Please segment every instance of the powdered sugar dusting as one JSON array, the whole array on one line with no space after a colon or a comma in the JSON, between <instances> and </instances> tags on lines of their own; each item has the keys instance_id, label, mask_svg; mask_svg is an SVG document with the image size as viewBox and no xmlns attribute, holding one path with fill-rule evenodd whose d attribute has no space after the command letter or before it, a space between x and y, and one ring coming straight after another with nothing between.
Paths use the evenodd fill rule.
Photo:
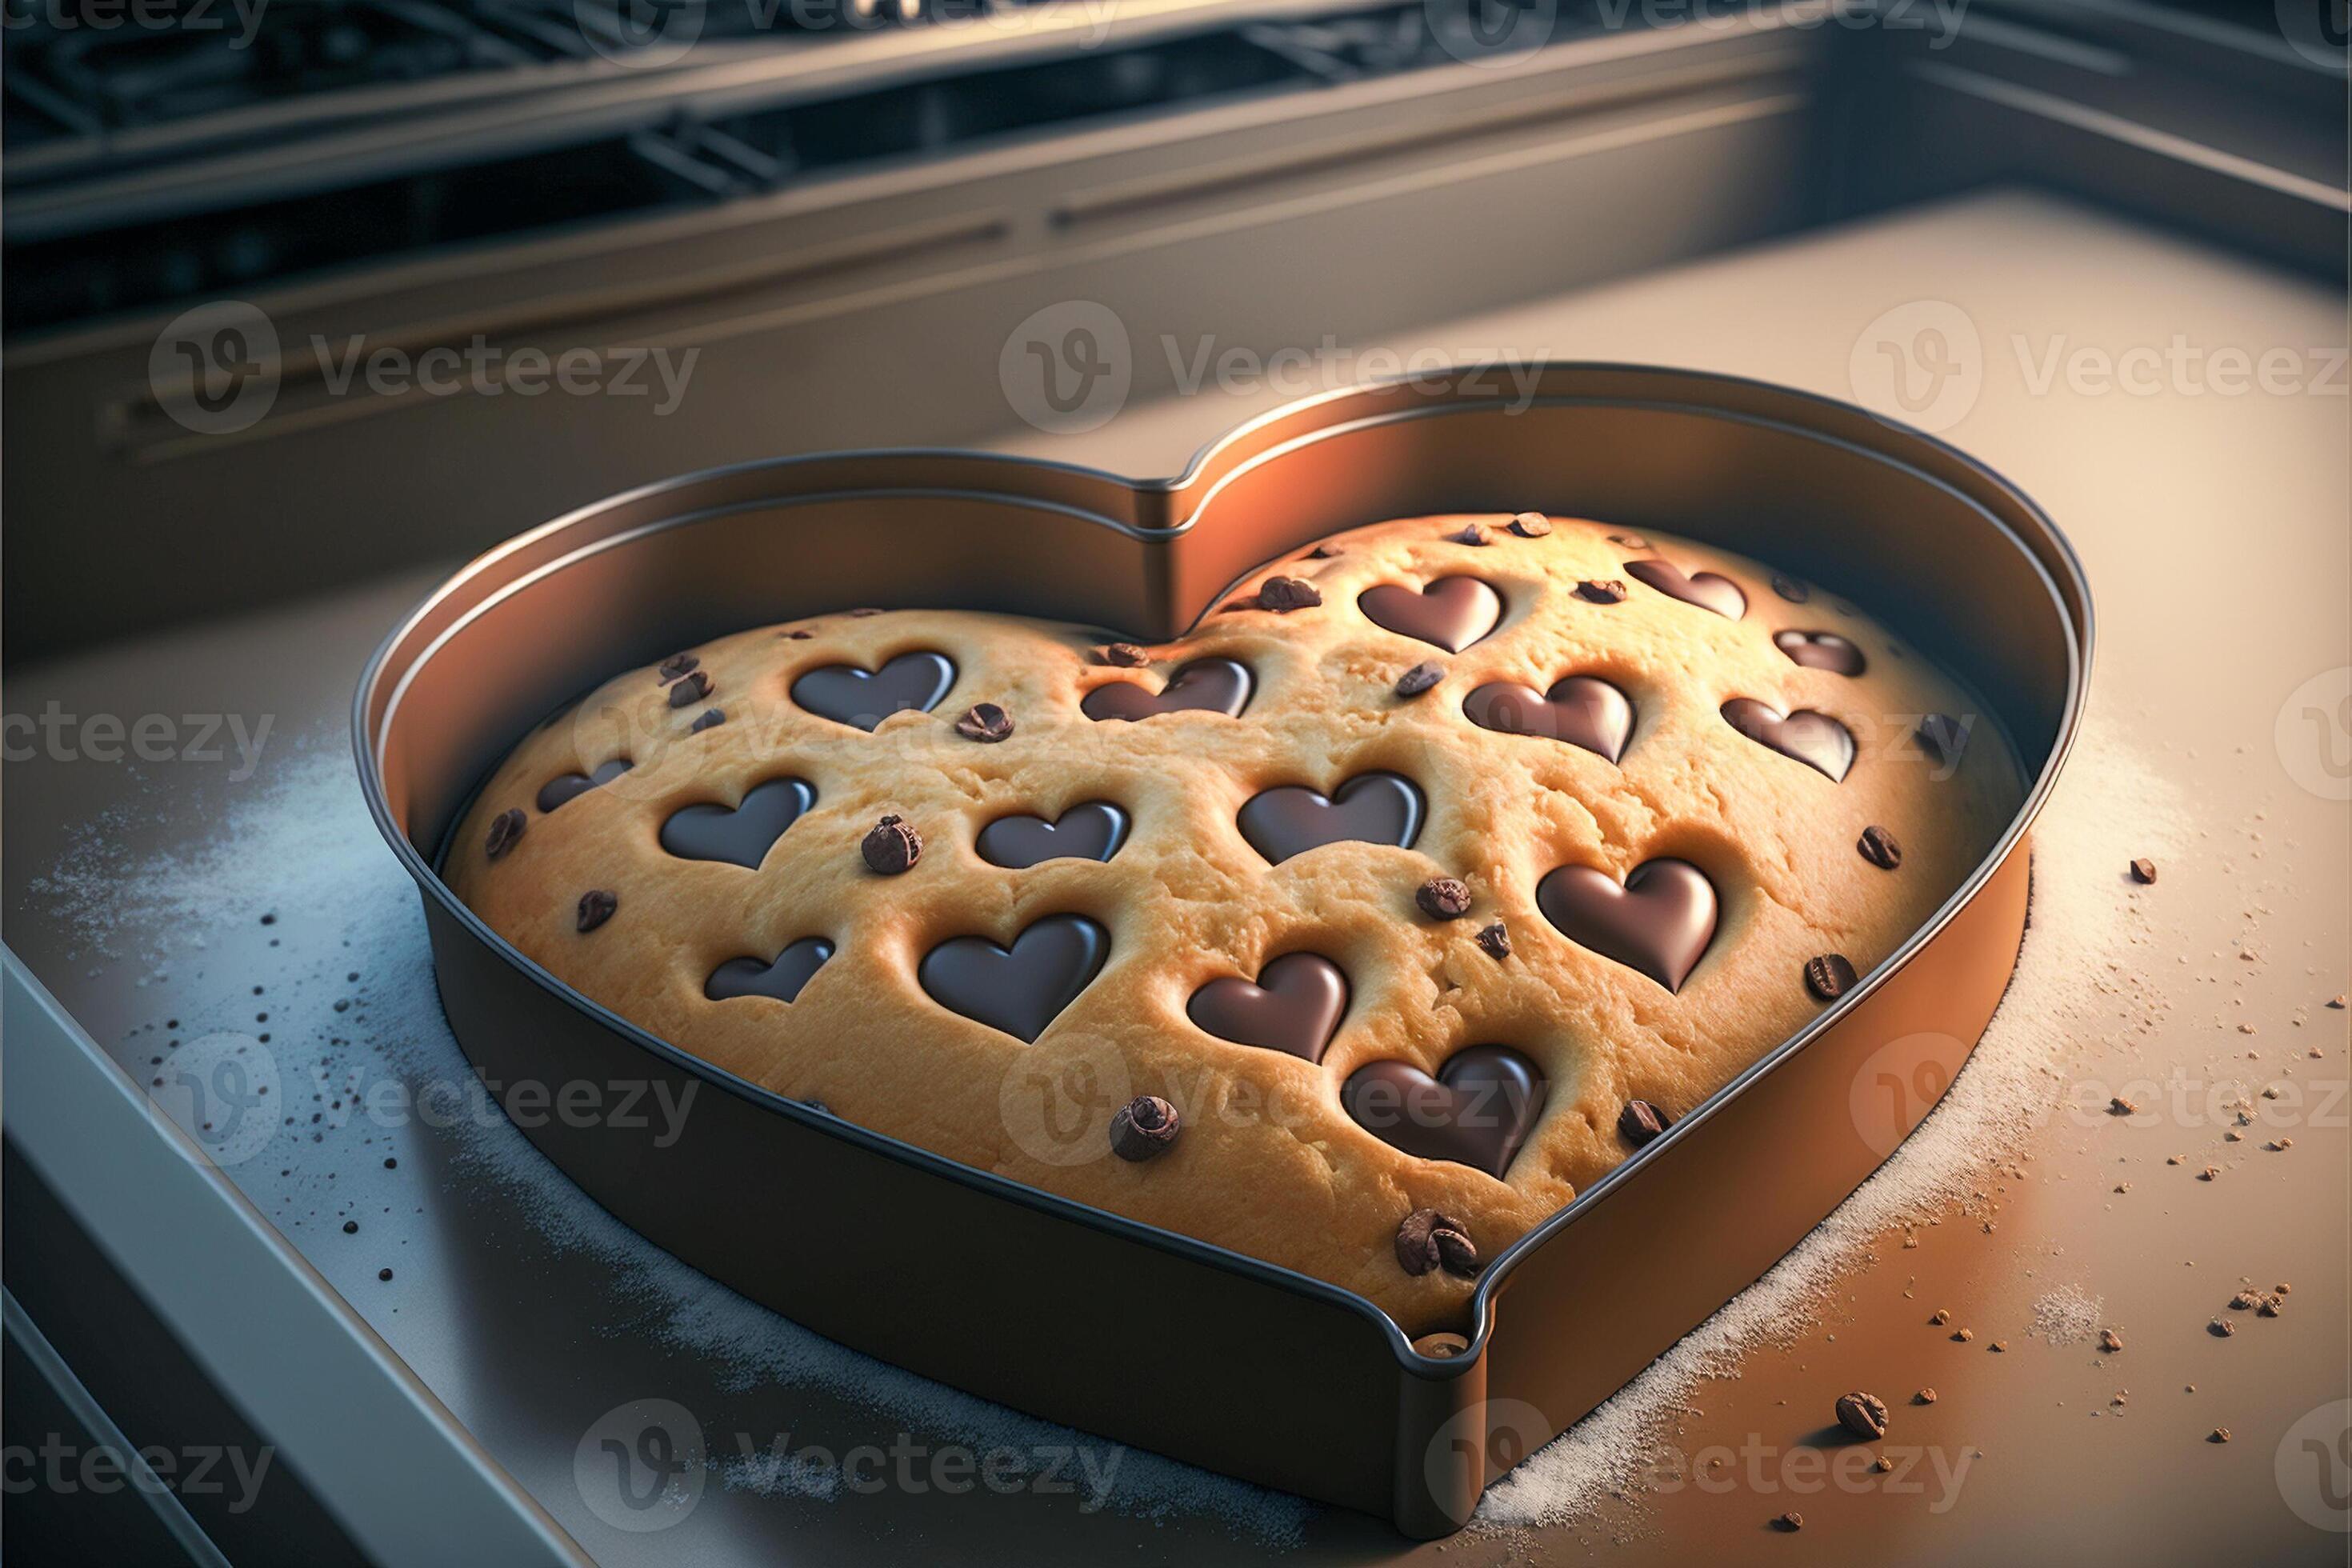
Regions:
<instances>
[{"instance_id":1,"label":"powdered sugar dusting","mask_svg":"<svg viewBox=\"0 0 2352 1568\"><path fill-rule=\"evenodd\" d=\"M2059 1107L2067 1062L2121 1033L2111 1002L2148 934L2117 873L2134 856L2161 856L2188 841L2188 816L2176 789L2145 763L2112 722L2094 718L2078 739L2072 760L2034 833L2032 919L2009 994L1949 1093L1888 1163L1780 1263L1601 1407L1488 1489L1475 1522L1485 1527L1529 1527L1570 1521L1636 1479L1654 1454L1658 1437L1705 1380L1736 1375L1747 1353L1785 1344L1813 1321L1831 1285L1866 1260L1878 1238L1966 1200L1975 1179L2015 1150L2021 1129L2043 1124Z\"/></svg>"},{"instance_id":2,"label":"powdered sugar dusting","mask_svg":"<svg viewBox=\"0 0 2352 1568\"><path fill-rule=\"evenodd\" d=\"M2078 1286L2069 1285L2049 1291L2033 1302L2032 1332L2056 1346L2087 1341L2102 1325L2103 1298L2090 1294Z\"/></svg>"}]
</instances>

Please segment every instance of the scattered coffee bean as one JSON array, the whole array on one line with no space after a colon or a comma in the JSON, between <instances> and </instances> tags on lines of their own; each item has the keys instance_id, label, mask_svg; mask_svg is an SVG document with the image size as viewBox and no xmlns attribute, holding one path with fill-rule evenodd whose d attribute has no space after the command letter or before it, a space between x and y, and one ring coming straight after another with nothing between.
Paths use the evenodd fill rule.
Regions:
<instances>
[{"instance_id":1,"label":"scattered coffee bean","mask_svg":"<svg viewBox=\"0 0 2352 1568\"><path fill-rule=\"evenodd\" d=\"M1475 940L1481 950L1497 961L1507 959L1511 953L1510 939L1505 923L1498 921L1483 928L1477 932Z\"/></svg>"},{"instance_id":2,"label":"scattered coffee bean","mask_svg":"<svg viewBox=\"0 0 2352 1568\"><path fill-rule=\"evenodd\" d=\"M2230 1337L2235 1334L2234 1324L2224 1319L2217 1317L2209 1323L2209 1332L2215 1337Z\"/></svg>"},{"instance_id":3,"label":"scattered coffee bean","mask_svg":"<svg viewBox=\"0 0 2352 1568\"><path fill-rule=\"evenodd\" d=\"M693 721L689 726L689 733L698 733L725 723L726 716L723 710L714 708L706 710Z\"/></svg>"},{"instance_id":4,"label":"scattered coffee bean","mask_svg":"<svg viewBox=\"0 0 2352 1568\"><path fill-rule=\"evenodd\" d=\"M1579 584L1574 592L1578 597L1591 603L1601 605L1614 605L1622 602L1627 597L1628 590L1623 582L1617 580L1587 580Z\"/></svg>"},{"instance_id":5,"label":"scattered coffee bean","mask_svg":"<svg viewBox=\"0 0 2352 1568\"><path fill-rule=\"evenodd\" d=\"M2005 1353L2007 1347L2005 1341L1995 1341L1989 1347L1989 1352Z\"/></svg>"},{"instance_id":6,"label":"scattered coffee bean","mask_svg":"<svg viewBox=\"0 0 2352 1568\"><path fill-rule=\"evenodd\" d=\"M2233 1310L2250 1310L2259 1305L2262 1299L2261 1293L2249 1289L2242 1289L2233 1295L2228 1305Z\"/></svg>"},{"instance_id":7,"label":"scattered coffee bean","mask_svg":"<svg viewBox=\"0 0 2352 1568\"><path fill-rule=\"evenodd\" d=\"M2101 1351L2111 1353L2117 1352L2124 1348L2124 1341L2113 1329L2102 1329L2099 1337L2099 1343Z\"/></svg>"},{"instance_id":8,"label":"scattered coffee bean","mask_svg":"<svg viewBox=\"0 0 2352 1568\"><path fill-rule=\"evenodd\" d=\"M669 686L668 705L673 709L681 709L700 701L709 696L712 689L712 683L707 672L698 669L688 672Z\"/></svg>"},{"instance_id":9,"label":"scattered coffee bean","mask_svg":"<svg viewBox=\"0 0 2352 1568\"><path fill-rule=\"evenodd\" d=\"M1482 528L1475 521L1465 525L1459 531L1446 536L1450 542L1469 545L1484 546L1488 542Z\"/></svg>"},{"instance_id":10,"label":"scattered coffee bean","mask_svg":"<svg viewBox=\"0 0 2352 1568\"><path fill-rule=\"evenodd\" d=\"M1842 1395L1835 1402L1834 1410L1837 1420L1845 1429L1863 1438L1874 1440L1885 1438L1889 1427L1889 1411L1884 1401L1872 1394L1857 1391Z\"/></svg>"},{"instance_id":11,"label":"scattered coffee bean","mask_svg":"<svg viewBox=\"0 0 2352 1568\"><path fill-rule=\"evenodd\" d=\"M1967 1342L1972 1341L1973 1337L1972 1331L1964 1327L1956 1331L1950 1337L1955 1342Z\"/></svg>"},{"instance_id":12,"label":"scattered coffee bean","mask_svg":"<svg viewBox=\"0 0 2352 1568\"><path fill-rule=\"evenodd\" d=\"M954 731L963 738L985 743L994 743L1007 739L1013 731L1013 721L1004 709L994 703L983 702L973 705L954 721Z\"/></svg>"},{"instance_id":13,"label":"scattered coffee bean","mask_svg":"<svg viewBox=\"0 0 2352 1568\"><path fill-rule=\"evenodd\" d=\"M897 814L884 816L864 837L860 847L862 858L869 868L879 875L893 876L906 872L917 863L922 852L922 840L919 832Z\"/></svg>"},{"instance_id":14,"label":"scattered coffee bean","mask_svg":"<svg viewBox=\"0 0 2352 1568\"><path fill-rule=\"evenodd\" d=\"M1948 1310L1939 1309L1928 1319L1931 1324L1938 1326L1948 1324L1950 1321L1950 1315Z\"/></svg>"},{"instance_id":15,"label":"scattered coffee bean","mask_svg":"<svg viewBox=\"0 0 2352 1568\"><path fill-rule=\"evenodd\" d=\"M2293 1293L2291 1284L2282 1281L2273 1288L2276 1294L2283 1296Z\"/></svg>"},{"instance_id":16,"label":"scattered coffee bean","mask_svg":"<svg viewBox=\"0 0 2352 1568\"><path fill-rule=\"evenodd\" d=\"M606 922L617 910L617 897L614 892L603 889L592 889L580 897L576 910L576 930L583 933L593 931Z\"/></svg>"},{"instance_id":17,"label":"scattered coffee bean","mask_svg":"<svg viewBox=\"0 0 2352 1568\"><path fill-rule=\"evenodd\" d=\"M1147 1162L1167 1152L1176 1139L1181 1127L1179 1114L1171 1103L1157 1096L1137 1096L1117 1112L1110 1124L1109 1140L1112 1152L1120 1159L1132 1163Z\"/></svg>"},{"instance_id":18,"label":"scattered coffee bean","mask_svg":"<svg viewBox=\"0 0 2352 1568\"><path fill-rule=\"evenodd\" d=\"M2207 1441L2215 1444L2226 1444L2231 1440L2231 1434L2226 1426L2217 1426L2210 1433Z\"/></svg>"},{"instance_id":19,"label":"scattered coffee bean","mask_svg":"<svg viewBox=\"0 0 2352 1568\"><path fill-rule=\"evenodd\" d=\"M1934 1405L1937 1401L1938 1395L1933 1387L1922 1387L1913 1395L1913 1403L1921 1405Z\"/></svg>"},{"instance_id":20,"label":"scattered coffee bean","mask_svg":"<svg viewBox=\"0 0 2352 1568\"><path fill-rule=\"evenodd\" d=\"M2326 1004L2326 1007L2335 1010L2345 1010L2347 1005L2347 996L2344 994L2339 994L2330 998Z\"/></svg>"},{"instance_id":21,"label":"scattered coffee bean","mask_svg":"<svg viewBox=\"0 0 2352 1568\"><path fill-rule=\"evenodd\" d=\"M2266 1295L2262 1298L2256 1310L2258 1316L2275 1319L2282 1315L2284 1304L2281 1299L2274 1295Z\"/></svg>"},{"instance_id":22,"label":"scattered coffee bean","mask_svg":"<svg viewBox=\"0 0 2352 1568\"><path fill-rule=\"evenodd\" d=\"M485 847L487 858L494 861L508 852L525 832L528 820L520 808L510 808L493 818L487 834Z\"/></svg>"},{"instance_id":23,"label":"scattered coffee bean","mask_svg":"<svg viewBox=\"0 0 2352 1568\"><path fill-rule=\"evenodd\" d=\"M1662 1134L1670 1124L1669 1119L1654 1104L1644 1100L1635 1099L1628 1101L1621 1110L1617 1124L1619 1134L1635 1148L1643 1147Z\"/></svg>"},{"instance_id":24,"label":"scattered coffee bean","mask_svg":"<svg viewBox=\"0 0 2352 1568\"><path fill-rule=\"evenodd\" d=\"M1296 577L1274 576L1262 584L1258 598L1260 608L1285 614L1302 608L1320 605L1323 602L1321 592L1310 583Z\"/></svg>"},{"instance_id":25,"label":"scattered coffee bean","mask_svg":"<svg viewBox=\"0 0 2352 1568\"><path fill-rule=\"evenodd\" d=\"M694 670L699 664L698 657L691 653L680 653L668 657L657 668L657 682L665 686Z\"/></svg>"},{"instance_id":26,"label":"scattered coffee bean","mask_svg":"<svg viewBox=\"0 0 2352 1568\"><path fill-rule=\"evenodd\" d=\"M1799 1512L1791 1510L1781 1513L1772 1521L1777 1528L1784 1532L1792 1533L1801 1530L1804 1522L1802 1515Z\"/></svg>"},{"instance_id":27,"label":"scattered coffee bean","mask_svg":"<svg viewBox=\"0 0 2352 1568\"><path fill-rule=\"evenodd\" d=\"M1880 868L1891 870L1899 867L1904 855L1900 844L1889 831L1880 826L1872 826L1866 827L1857 843L1857 848L1864 858Z\"/></svg>"},{"instance_id":28,"label":"scattered coffee bean","mask_svg":"<svg viewBox=\"0 0 2352 1568\"><path fill-rule=\"evenodd\" d=\"M2221 1173L2219 1166L2208 1165L2200 1172L2198 1179L2208 1182L2211 1182L2216 1180Z\"/></svg>"},{"instance_id":29,"label":"scattered coffee bean","mask_svg":"<svg viewBox=\"0 0 2352 1568\"><path fill-rule=\"evenodd\" d=\"M1111 643L1097 649L1096 657L1104 665L1120 668L1140 668L1150 662L1148 652L1139 646L1129 643Z\"/></svg>"},{"instance_id":30,"label":"scattered coffee bean","mask_svg":"<svg viewBox=\"0 0 2352 1568\"><path fill-rule=\"evenodd\" d=\"M2144 857L2130 861L2130 871L2134 879L2142 884L2154 884L2158 878L2154 861Z\"/></svg>"},{"instance_id":31,"label":"scattered coffee bean","mask_svg":"<svg viewBox=\"0 0 2352 1568\"><path fill-rule=\"evenodd\" d=\"M1852 963L1842 954L1829 953L1816 956L1807 961L1803 973L1807 987L1822 1001L1831 1001L1843 994L1856 983L1858 976Z\"/></svg>"},{"instance_id":32,"label":"scattered coffee bean","mask_svg":"<svg viewBox=\"0 0 2352 1568\"><path fill-rule=\"evenodd\" d=\"M1418 1277L1437 1268L1460 1277L1475 1277L1480 1266L1477 1253L1461 1223L1430 1207L1413 1210L1400 1223L1394 1247L1400 1263L1408 1274Z\"/></svg>"},{"instance_id":33,"label":"scattered coffee bean","mask_svg":"<svg viewBox=\"0 0 2352 1568\"><path fill-rule=\"evenodd\" d=\"M1788 602L1801 604L1808 602L1811 597L1811 588L1802 582L1780 574L1773 574L1770 578L1770 584L1775 593Z\"/></svg>"},{"instance_id":34,"label":"scattered coffee bean","mask_svg":"<svg viewBox=\"0 0 2352 1568\"><path fill-rule=\"evenodd\" d=\"M1549 519L1542 513L1529 511L1516 514L1507 525L1510 532L1522 538L1532 539L1549 536L1553 531Z\"/></svg>"},{"instance_id":35,"label":"scattered coffee bean","mask_svg":"<svg viewBox=\"0 0 2352 1568\"><path fill-rule=\"evenodd\" d=\"M1415 894L1415 901L1423 912L1433 920L1450 921L1467 913L1472 906L1472 896L1466 885L1459 879L1441 877L1429 879L1422 885Z\"/></svg>"},{"instance_id":36,"label":"scattered coffee bean","mask_svg":"<svg viewBox=\"0 0 2352 1568\"><path fill-rule=\"evenodd\" d=\"M1872 1468L1878 1473L1889 1473L1895 1468L1895 1461L1888 1456L1882 1454L1874 1460Z\"/></svg>"},{"instance_id":37,"label":"scattered coffee bean","mask_svg":"<svg viewBox=\"0 0 2352 1568\"><path fill-rule=\"evenodd\" d=\"M1402 698L1416 697L1429 690L1438 684L1444 676L1443 667L1433 661L1424 661L1411 668L1399 678L1394 688L1395 694Z\"/></svg>"},{"instance_id":38,"label":"scattered coffee bean","mask_svg":"<svg viewBox=\"0 0 2352 1568\"><path fill-rule=\"evenodd\" d=\"M2110 1099L2109 1114L2118 1116L2128 1116L2136 1113L2138 1108L2136 1103L2119 1096Z\"/></svg>"}]
</instances>

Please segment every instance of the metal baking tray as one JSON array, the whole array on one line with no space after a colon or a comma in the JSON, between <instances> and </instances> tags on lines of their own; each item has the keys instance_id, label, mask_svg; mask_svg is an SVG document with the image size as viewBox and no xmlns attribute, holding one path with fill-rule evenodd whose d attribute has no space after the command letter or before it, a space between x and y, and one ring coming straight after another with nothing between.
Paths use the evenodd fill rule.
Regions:
<instances>
[{"instance_id":1,"label":"metal baking tray","mask_svg":"<svg viewBox=\"0 0 2352 1568\"><path fill-rule=\"evenodd\" d=\"M741 465L639 489L539 527L469 563L425 600L377 651L354 698L359 773L378 826L421 888L443 1003L458 1041L495 1092L586 1081L606 1096L701 1087L673 1142L657 1119L521 1118L528 1137L604 1208L709 1276L846 1345L1042 1417L1389 1520L1419 1538L1461 1527L1490 1481L1605 1399L1792 1247L1886 1158L1949 1087L2005 990L2027 915L2028 831L2065 757L2081 714L2092 633L2088 589L2066 541L2023 494L1950 447L1849 405L1759 383L1674 369L1560 363L1546 366L1523 408L1509 380L1468 369L1339 391L1277 409L1208 446L1176 479L1139 481L1074 466L961 452L877 451ZM1681 533L1766 561L1878 612L1972 691L2021 763L2026 799L1985 860L1903 947L1816 1019L1491 1262L1476 1287L1460 1353L1427 1356L1371 1302L1318 1280L962 1166L734 1079L572 993L489 931L436 875L436 851L488 772L533 723L614 671L729 631L854 605L971 607L1097 625L1143 642L1178 636L1251 567L1328 532L1396 516L1530 508Z\"/></svg>"}]
</instances>

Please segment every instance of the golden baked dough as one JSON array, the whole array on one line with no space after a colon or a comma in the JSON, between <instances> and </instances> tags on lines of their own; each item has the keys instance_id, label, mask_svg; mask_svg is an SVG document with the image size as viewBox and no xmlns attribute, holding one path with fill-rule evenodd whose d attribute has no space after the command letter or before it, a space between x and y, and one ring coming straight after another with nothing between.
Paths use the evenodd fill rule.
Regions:
<instances>
[{"instance_id":1,"label":"golden baked dough","mask_svg":"<svg viewBox=\"0 0 2352 1568\"><path fill-rule=\"evenodd\" d=\"M1974 701L1853 607L1706 546L1568 519L1521 524L1494 516L1409 519L1355 530L1262 571L1234 601L1134 668L1106 662L1099 631L948 609L845 614L738 634L695 649L692 673L633 669L528 737L493 775L453 843L446 876L488 926L576 991L733 1074L962 1163L1296 1269L1362 1294L1415 1334L1457 1322L1473 1284L1465 1273L1401 1263L1400 1222L1424 1207L1456 1219L1488 1258L1631 1153L1619 1116L1635 1098L1679 1118L1819 1013L1807 961L1835 952L1867 974L1938 908L1985 855L2021 798L2013 760ZM1492 1044L1520 1053L1544 1079L1541 1114L1500 1179L1469 1164L1408 1154L1360 1124L1341 1098L1350 1074L1386 1060L1437 1074L1458 1051ZM1589 866L1613 880L1661 858L1695 865L1717 895L1717 929L1678 991L1570 937L1538 906L1538 887L1557 867ZM1108 961L1030 1043L935 1001L918 970L940 943L973 935L1004 944L1045 916L1086 916L1108 932ZM1321 1059L1213 1037L1187 1014L1202 986L1309 952L1345 972L1348 1005ZM1426 805L1412 847L1340 840L1271 863L1240 829L1244 804L1280 785L1325 792L1374 771L1412 780ZM1545 690L1568 675L1600 678L1630 700L1635 720L1620 762L1563 739L1480 727L1464 702L1490 682ZM792 691L804 673L929 650L953 661L953 683L929 710L898 710L869 731L803 709ZM752 868L666 851L668 818L783 777L807 781L815 797ZM975 840L992 821L1100 800L1126 812L1127 836L1108 862L1066 857L1012 870L982 858ZM1374 623L1361 595L1454 577L1479 579L1500 595L1500 621L1457 653ZM1094 688L1126 681L1155 693L1181 665L1234 659L1254 677L1245 709L1096 721L1080 705ZM1737 699L1834 718L1856 747L1843 780L1749 737L1723 712ZM722 965L753 973L807 938L835 948L793 1000L706 994ZM1146 1093L1177 1108L1180 1134L1154 1159L1114 1156L1112 1113ZM860 843L889 814L920 834L920 858L901 875L870 869ZM1737 619L1720 584L1663 592L1642 560L1729 580L1745 602ZM544 812L542 788L625 756L632 767ZM1000 704L1014 728L1001 742L966 738L955 721L976 703ZM1467 885L1468 913L1433 919L1415 894L1439 876ZM1955 763L1915 738L1924 714L1972 727ZM1265 582L1303 578L1321 601L1284 611L1255 606ZM1775 646L1786 630L1835 634L1812 666ZM1401 697L1399 677L1426 660L1443 669L1434 689ZM1858 844L1874 826L1901 848L1891 869ZM494 819L519 810L524 831L491 857ZM610 916L583 931L582 900L611 894ZM1444 590L1464 618L1475 630L1475 590ZM1479 941L1499 921L1507 956Z\"/></svg>"}]
</instances>

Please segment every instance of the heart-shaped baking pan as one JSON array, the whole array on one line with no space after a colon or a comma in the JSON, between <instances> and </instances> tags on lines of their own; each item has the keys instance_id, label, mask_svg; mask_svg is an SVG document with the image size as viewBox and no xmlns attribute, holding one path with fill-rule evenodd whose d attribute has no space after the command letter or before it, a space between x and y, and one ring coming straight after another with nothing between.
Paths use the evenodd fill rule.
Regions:
<instances>
[{"instance_id":1,"label":"heart-shaped baking pan","mask_svg":"<svg viewBox=\"0 0 2352 1568\"><path fill-rule=\"evenodd\" d=\"M1377 1515L1421 1537L1457 1529L1493 1477L1594 1407L1795 1245L1896 1148L1959 1070L2005 987L2026 918L2027 833L2068 750L2080 713L2092 633L2088 592L2069 546L2026 497L1944 444L1847 405L1752 382L1669 369L1564 363L1547 366L1524 407L1491 377L1453 374L1347 390L1280 408L1211 445L1176 479L1139 482L1078 467L955 452L872 452L745 465L640 489L534 529L466 566L395 629L364 673L353 709L360 775L378 826L421 888L444 1005L460 1044L498 1092L587 1083L604 1105L637 1104L649 1086L694 1100L675 1137L641 1118L527 1118L525 1133L607 1210L715 1279L846 1344L1035 1415ZM965 607L1091 624L1146 643L1177 637L1252 567L1326 533L1394 517L1530 509L1686 535L1772 563L1885 616L1979 700L1979 725L2014 748L2028 795L1990 854L1919 931L1800 1031L1492 1260L1478 1280L1466 1333L1411 1341L1370 1302L1339 1288L962 1166L742 1082L582 999L495 936L439 879L436 852L486 773L532 724L614 670L734 630L853 605ZM824 1193L792 1208L790 1246L710 1193ZM1442 643L1475 633L1482 609L1451 603L1390 605ZM817 955L744 955L744 984L792 979ZM902 693L842 690L850 722L898 700ZM741 815L709 824L714 854L730 850Z\"/></svg>"}]
</instances>

